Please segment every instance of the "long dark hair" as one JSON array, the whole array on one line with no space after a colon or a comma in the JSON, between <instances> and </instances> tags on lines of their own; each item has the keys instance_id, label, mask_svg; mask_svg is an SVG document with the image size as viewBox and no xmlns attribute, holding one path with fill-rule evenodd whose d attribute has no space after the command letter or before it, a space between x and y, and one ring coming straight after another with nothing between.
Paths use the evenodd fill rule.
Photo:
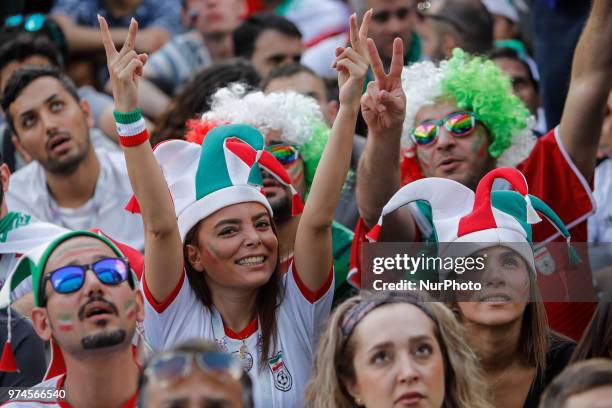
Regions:
<instances>
[{"instance_id":1,"label":"long dark hair","mask_svg":"<svg viewBox=\"0 0 612 408\"><path fill-rule=\"evenodd\" d=\"M259 321L262 338L262 351L260 355L259 370L262 370L266 363L278 336L277 330L276 313L279 306L282 301L284 290L282 283L282 273L280 267L280 255L277 248L277 259L274 271L268 282L258 289L256 301L256 310ZM199 246L197 235L203 220L200 220L186 235L183 247L184 257L184 263L190 286L194 291L198 299L210 310L212 305L212 295L205 278L206 271L200 272L194 269L188 258L187 244ZM271 219L271 226L275 235L278 236L275 223Z\"/></svg>"}]
</instances>

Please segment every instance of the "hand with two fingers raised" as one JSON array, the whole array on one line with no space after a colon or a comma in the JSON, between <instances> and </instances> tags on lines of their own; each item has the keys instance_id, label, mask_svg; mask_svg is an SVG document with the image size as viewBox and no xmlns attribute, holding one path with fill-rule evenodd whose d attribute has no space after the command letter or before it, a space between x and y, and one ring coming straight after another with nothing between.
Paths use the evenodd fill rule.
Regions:
<instances>
[{"instance_id":1,"label":"hand with two fingers raised","mask_svg":"<svg viewBox=\"0 0 612 408\"><path fill-rule=\"evenodd\" d=\"M351 15L349 21L350 30L349 34L351 47L338 47L336 50L336 58L332 66L338 73L339 100L341 106L350 106L358 109L363 88L363 82L367 74L369 62L368 57L367 36L369 23L372 15L372 10L368 10L364 15L361 26L359 27L356 14Z\"/></svg>"},{"instance_id":2,"label":"hand with two fingers raised","mask_svg":"<svg viewBox=\"0 0 612 408\"><path fill-rule=\"evenodd\" d=\"M138 23L132 18L128 31L128 36L120 51L117 51L113 42L107 22L102 16L98 16L104 46L106 54L107 62L115 105L115 109L120 112L130 112L134 110L138 107L138 90L139 80L143 73L144 66L147 60L147 54L138 54L135 50L136 35L138 30Z\"/></svg>"},{"instance_id":3,"label":"hand with two fingers raised","mask_svg":"<svg viewBox=\"0 0 612 408\"><path fill-rule=\"evenodd\" d=\"M375 80L369 83L366 92L361 99L361 108L364 119L368 127L369 134L380 135L393 131L401 133L406 107L406 97L402 87L401 76L403 68L403 44L400 38L395 38L393 45L393 54L389 72L387 75L373 39L368 39L367 43L370 60Z\"/></svg>"}]
</instances>

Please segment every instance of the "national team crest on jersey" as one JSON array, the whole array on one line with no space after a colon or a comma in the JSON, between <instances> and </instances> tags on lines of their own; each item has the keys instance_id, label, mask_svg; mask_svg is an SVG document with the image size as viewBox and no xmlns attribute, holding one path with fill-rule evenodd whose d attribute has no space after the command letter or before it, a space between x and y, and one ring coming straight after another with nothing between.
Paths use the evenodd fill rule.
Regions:
<instances>
[{"instance_id":1,"label":"national team crest on jersey","mask_svg":"<svg viewBox=\"0 0 612 408\"><path fill-rule=\"evenodd\" d=\"M537 271L543 275L548 276L554 273L556 269L556 265L555 261L553 257L546 247L543 247L538 250L534 252L534 256L535 264Z\"/></svg>"},{"instance_id":2,"label":"national team crest on jersey","mask_svg":"<svg viewBox=\"0 0 612 408\"><path fill-rule=\"evenodd\" d=\"M292 378L290 373L288 369L283 360L282 351L279 351L276 356L268 360L269 365L272 375L275 387L280 390L286 392L290 390L292 386Z\"/></svg>"}]
</instances>

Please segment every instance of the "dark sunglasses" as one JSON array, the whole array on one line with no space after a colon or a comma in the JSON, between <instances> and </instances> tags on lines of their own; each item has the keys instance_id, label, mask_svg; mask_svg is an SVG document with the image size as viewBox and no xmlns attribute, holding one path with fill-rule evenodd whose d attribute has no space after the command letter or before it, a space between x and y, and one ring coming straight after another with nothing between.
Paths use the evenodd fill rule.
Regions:
<instances>
[{"instance_id":1,"label":"dark sunglasses","mask_svg":"<svg viewBox=\"0 0 612 408\"><path fill-rule=\"evenodd\" d=\"M407 7L402 7L392 11L386 10L376 11L373 13L371 19L378 23L385 23L393 16L400 20L404 20L411 12L411 9Z\"/></svg>"},{"instance_id":2,"label":"dark sunglasses","mask_svg":"<svg viewBox=\"0 0 612 408\"><path fill-rule=\"evenodd\" d=\"M478 121L474 112L454 112L439 120L427 120L422 122L414 128L411 134L412 139L418 146L425 146L434 142L437 138L440 132L440 127L442 126L455 137L460 138L469 136L475 129Z\"/></svg>"},{"instance_id":3,"label":"dark sunglasses","mask_svg":"<svg viewBox=\"0 0 612 408\"><path fill-rule=\"evenodd\" d=\"M127 260L119 258L105 258L91 264L85 265L68 265L57 269L45 275L41 283L41 304L44 305L46 300L44 294L44 290L46 281L50 281L53 288L58 294L68 294L73 293L81 289L84 283L87 270L92 270L100 281L109 286L116 286L129 279L130 279L130 268Z\"/></svg>"},{"instance_id":4,"label":"dark sunglasses","mask_svg":"<svg viewBox=\"0 0 612 408\"><path fill-rule=\"evenodd\" d=\"M158 384L164 387L170 385L178 380L187 376L191 373L193 366L194 359L202 371L206 373L211 372L224 372L230 374L234 379L238 380L243 376L243 371L241 363L229 354L215 351L201 352L191 352L172 351L161 353L150 361L144 371L145 377L150 381Z\"/></svg>"},{"instance_id":5,"label":"dark sunglasses","mask_svg":"<svg viewBox=\"0 0 612 408\"><path fill-rule=\"evenodd\" d=\"M294 162L298 159L299 155L298 149L293 146L289 144L283 143L276 143L265 147L265 149L273 155L281 164L285 165L290 164Z\"/></svg>"}]
</instances>

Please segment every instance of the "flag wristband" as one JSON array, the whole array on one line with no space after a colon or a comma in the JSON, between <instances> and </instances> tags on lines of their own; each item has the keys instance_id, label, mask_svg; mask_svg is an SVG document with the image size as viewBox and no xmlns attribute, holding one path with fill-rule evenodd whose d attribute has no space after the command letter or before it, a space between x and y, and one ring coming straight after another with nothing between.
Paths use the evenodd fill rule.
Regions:
<instances>
[{"instance_id":1,"label":"flag wristband","mask_svg":"<svg viewBox=\"0 0 612 408\"><path fill-rule=\"evenodd\" d=\"M129 147L136 146L141 144L148 140L149 136L140 110L138 107L136 110L125 113L114 111L113 112L115 119L117 132L119 136L119 141L121 145Z\"/></svg>"}]
</instances>

